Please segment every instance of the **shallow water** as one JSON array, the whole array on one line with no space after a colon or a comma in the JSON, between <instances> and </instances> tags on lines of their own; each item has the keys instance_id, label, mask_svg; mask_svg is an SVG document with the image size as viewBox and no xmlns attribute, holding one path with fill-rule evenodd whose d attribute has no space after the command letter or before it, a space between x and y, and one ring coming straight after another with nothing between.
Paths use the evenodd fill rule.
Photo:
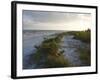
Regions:
<instances>
[{"instance_id":1,"label":"shallow water","mask_svg":"<svg viewBox=\"0 0 100 80\"><path fill-rule=\"evenodd\" d=\"M53 34L59 33L60 32L50 31L24 31L23 34L23 68L25 69L33 67L35 67L35 63L34 65L29 64L29 58L31 54L35 53L36 50L34 46L36 46L37 44L37 46L41 44L45 37L46 38L50 37L48 38L53 37L55 36Z\"/></svg>"},{"instance_id":2,"label":"shallow water","mask_svg":"<svg viewBox=\"0 0 100 80\"><path fill-rule=\"evenodd\" d=\"M52 34L61 33L59 32L51 32L39 31L35 32L37 31L33 32L31 31L27 31L23 33L23 69L30 69L35 68L36 64L32 64L32 66L29 62L29 58L31 54L35 53L36 50L34 46L36 46L37 44L37 46L41 44L44 39L45 38L56 37ZM68 59L71 64L75 66L79 66L83 65L79 58L79 53L77 52L77 48L81 47L85 47L87 45L79 40L77 40L73 38L75 36L71 35L66 35L68 36L64 36L60 44L61 46L62 47L58 50L64 50L64 53L63 54L66 59Z\"/></svg>"},{"instance_id":3,"label":"shallow water","mask_svg":"<svg viewBox=\"0 0 100 80\"><path fill-rule=\"evenodd\" d=\"M79 53L77 52L77 48L81 47L85 47L87 45L79 40L77 40L73 38L75 36L71 35L66 35L68 36L64 36L61 43L61 49L64 50L64 54L63 52L65 58L68 59L70 63L74 66L78 66L83 65L79 58Z\"/></svg>"}]
</instances>

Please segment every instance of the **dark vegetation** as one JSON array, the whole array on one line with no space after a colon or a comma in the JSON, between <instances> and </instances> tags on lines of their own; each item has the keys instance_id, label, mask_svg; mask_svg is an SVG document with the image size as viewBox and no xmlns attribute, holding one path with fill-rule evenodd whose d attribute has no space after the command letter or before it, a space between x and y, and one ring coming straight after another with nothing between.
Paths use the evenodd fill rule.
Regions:
<instances>
[{"instance_id":1,"label":"dark vegetation","mask_svg":"<svg viewBox=\"0 0 100 80\"><path fill-rule=\"evenodd\" d=\"M85 44L89 46L87 47L81 48L83 47L78 48L78 51L80 55L79 55L81 62L82 60L83 65L89 65L87 66L91 65L91 53L90 49L91 51L90 47L91 43L90 45L91 41L91 32L89 28L88 30L84 31L75 31L69 32L69 34L74 35L74 39L76 39L80 40L85 43L87 43Z\"/></svg>"},{"instance_id":2,"label":"dark vegetation","mask_svg":"<svg viewBox=\"0 0 100 80\"><path fill-rule=\"evenodd\" d=\"M85 64L87 66L91 65L91 57L90 46L91 32L89 29L85 31L74 31L66 32L58 34L56 34L56 37L50 38L44 38L44 40L39 46L35 46L36 50L36 52L31 55L30 58L30 64L35 64L37 65L36 68L50 68L63 67L67 67L72 66L70 62L66 59L65 60L63 53L64 53L63 49L62 51L59 51L61 39L65 36L70 35L74 35L74 39L76 39L80 40L84 43L88 44L89 46L90 47L81 48L83 47L78 48L78 51L80 59L84 65Z\"/></svg>"},{"instance_id":3,"label":"dark vegetation","mask_svg":"<svg viewBox=\"0 0 100 80\"><path fill-rule=\"evenodd\" d=\"M90 35L91 37L91 32L89 28L88 30L84 31L72 31L68 33L75 36L73 37L76 39L78 39L86 43L90 43L91 39Z\"/></svg>"},{"instance_id":4,"label":"dark vegetation","mask_svg":"<svg viewBox=\"0 0 100 80\"><path fill-rule=\"evenodd\" d=\"M79 56L81 61L82 61L83 65L85 65L90 66L91 64L91 56L90 49L88 48L84 48L86 49L79 48L79 50L78 50L80 54Z\"/></svg>"},{"instance_id":5,"label":"dark vegetation","mask_svg":"<svg viewBox=\"0 0 100 80\"><path fill-rule=\"evenodd\" d=\"M38 68L40 64L40 69L42 65L42 68L51 68L62 67L66 67L70 66L70 64L68 60L64 58L63 52L65 51L61 50L63 51L59 51L60 44L58 43L60 43L62 38L63 38L64 34L65 33L61 33L59 34L54 38L46 39L45 37L45 39L42 43L41 45L37 46L34 47L37 49L36 53L32 54L30 60L31 58L31 62L35 62L38 66Z\"/></svg>"}]
</instances>

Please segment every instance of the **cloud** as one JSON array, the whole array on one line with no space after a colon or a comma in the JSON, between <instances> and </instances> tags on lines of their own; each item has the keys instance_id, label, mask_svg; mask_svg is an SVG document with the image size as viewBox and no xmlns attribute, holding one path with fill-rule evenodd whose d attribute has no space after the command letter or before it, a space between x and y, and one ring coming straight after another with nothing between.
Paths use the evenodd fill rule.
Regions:
<instances>
[{"instance_id":1,"label":"cloud","mask_svg":"<svg viewBox=\"0 0 100 80\"><path fill-rule=\"evenodd\" d=\"M41 29L39 28L44 29L52 29L50 30L55 29L68 29L68 27L73 25L74 27L74 25L79 24L80 24L80 21L83 21L84 24L86 21L88 22L92 21L90 19L91 15L89 14L84 14L72 13L58 12L52 12L38 11L27 10L23 10L23 19L22 17L23 21L23 29ZM76 30L77 28L78 27L81 25L77 25ZM90 25L89 23L88 26ZM76 21L76 24L75 23ZM59 27L61 28L58 28Z\"/></svg>"}]
</instances>

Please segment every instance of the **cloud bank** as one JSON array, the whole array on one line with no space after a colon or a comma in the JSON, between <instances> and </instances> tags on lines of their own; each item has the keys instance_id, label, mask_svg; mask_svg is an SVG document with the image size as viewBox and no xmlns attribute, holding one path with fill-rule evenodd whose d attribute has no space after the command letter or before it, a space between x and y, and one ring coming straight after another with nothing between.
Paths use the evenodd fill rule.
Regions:
<instances>
[{"instance_id":1,"label":"cloud bank","mask_svg":"<svg viewBox=\"0 0 100 80\"><path fill-rule=\"evenodd\" d=\"M62 12L53 12L39 11L27 10L23 10L22 17L22 21L23 29L26 30L85 30L91 27L91 14L87 13L89 14L83 13L84 14L80 13L76 13Z\"/></svg>"}]
</instances>

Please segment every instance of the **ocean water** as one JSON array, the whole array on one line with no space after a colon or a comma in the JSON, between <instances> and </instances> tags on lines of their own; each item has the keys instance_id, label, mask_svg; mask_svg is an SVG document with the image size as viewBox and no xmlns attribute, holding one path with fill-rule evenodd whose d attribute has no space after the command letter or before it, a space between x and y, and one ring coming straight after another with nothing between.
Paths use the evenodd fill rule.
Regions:
<instances>
[{"instance_id":1,"label":"ocean water","mask_svg":"<svg viewBox=\"0 0 100 80\"><path fill-rule=\"evenodd\" d=\"M46 31L42 30L44 31L40 30L35 31L37 30L24 30L23 33L23 68L28 68L27 64L28 66L29 64L28 65L29 56L35 52L36 50L34 46L36 46L37 44L37 46L41 44L45 37L46 38L50 37L48 38L53 37L56 35L56 34L64 32L65 31Z\"/></svg>"},{"instance_id":2,"label":"ocean water","mask_svg":"<svg viewBox=\"0 0 100 80\"><path fill-rule=\"evenodd\" d=\"M66 32L64 31L45 31L37 30L39 31L29 30L24 30L23 33L23 69L31 69L35 68L33 69L37 68L34 66L37 64L29 64L29 59L30 55L35 53L36 50L34 46L37 46L41 44L44 39L45 38L49 38L54 37L59 33ZM77 51L77 48L82 47L80 48L88 46L87 45L87 44L82 42L79 40L77 40L73 38L75 36L73 35L66 35L68 36L64 36L62 39L61 44L60 42L61 48L58 50L64 50L63 56L64 54L65 59L68 59L71 64L75 66L83 66L87 64L84 64L80 61L79 54Z\"/></svg>"}]
</instances>

